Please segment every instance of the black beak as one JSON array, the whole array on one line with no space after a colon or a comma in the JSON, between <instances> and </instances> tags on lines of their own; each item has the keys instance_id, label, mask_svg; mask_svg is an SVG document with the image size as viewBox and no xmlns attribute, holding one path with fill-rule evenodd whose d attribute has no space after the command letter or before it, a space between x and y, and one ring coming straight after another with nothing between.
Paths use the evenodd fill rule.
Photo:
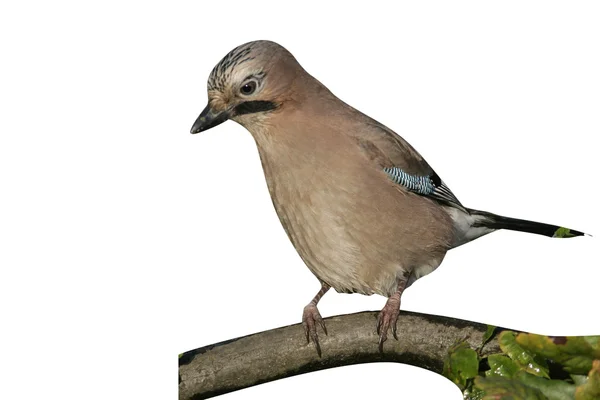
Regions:
<instances>
[{"instance_id":1,"label":"black beak","mask_svg":"<svg viewBox=\"0 0 600 400\"><path fill-rule=\"evenodd\" d=\"M210 106L211 105L207 105L196 120L191 129L189 133L195 134L207 130L220 124L224 122L230 118L229 112L225 111L217 113L214 113Z\"/></svg>"}]
</instances>

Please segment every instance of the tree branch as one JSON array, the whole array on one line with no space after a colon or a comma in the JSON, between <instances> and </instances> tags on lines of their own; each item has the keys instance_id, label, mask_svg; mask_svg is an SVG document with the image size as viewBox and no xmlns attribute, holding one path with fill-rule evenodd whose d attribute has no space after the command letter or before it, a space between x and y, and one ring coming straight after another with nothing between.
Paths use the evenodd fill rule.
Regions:
<instances>
[{"instance_id":1,"label":"tree branch","mask_svg":"<svg viewBox=\"0 0 600 400\"><path fill-rule=\"evenodd\" d=\"M313 344L307 345L302 324L297 324L271 330L211 345L184 353L179 360L179 400L203 399L294 375L347 365L372 362L398 362L412 365L440 373L449 348L458 341L466 340L471 348L480 348L487 325L452 318L401 311L398 321L398 342L391 337L385 342L383 355L378 350L378 336L375 331L377 312L365 312L331 317L324 320L330 336L320 335L320 342L323 354L320 359ZM482 348L482 355L500 352L497 341L493 340Z\"/></svg>"}]
</instances>

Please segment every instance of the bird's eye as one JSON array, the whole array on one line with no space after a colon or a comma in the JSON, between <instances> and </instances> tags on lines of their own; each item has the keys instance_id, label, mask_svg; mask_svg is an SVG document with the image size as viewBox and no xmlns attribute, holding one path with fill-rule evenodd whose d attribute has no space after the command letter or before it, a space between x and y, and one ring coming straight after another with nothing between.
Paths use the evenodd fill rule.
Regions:
<instances>
[{"instance_id":1,"label":"bird's eye","mask_svg":"<svg viewBox=\"0 0 600 400\"><path fill-rule=\"evenodd\" d=\"M240 89L241 94L246 95L251 95L256 89L257 85L256 81L249 81L245 83Z\"/></svg>"}]
</instances>

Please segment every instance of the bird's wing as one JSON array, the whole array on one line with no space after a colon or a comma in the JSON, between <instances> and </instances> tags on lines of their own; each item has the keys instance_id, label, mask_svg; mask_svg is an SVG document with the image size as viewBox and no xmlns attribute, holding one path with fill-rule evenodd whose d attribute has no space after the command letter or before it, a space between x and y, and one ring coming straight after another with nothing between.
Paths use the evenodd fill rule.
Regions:
<instances>
[{"instance_id":1,"label":"bird's wing","mask_svg":"<svg viewBox=\"0 0 600 400\"><path fill-rule=\"evenodd\" d=\"M361 130L360 135L353 135L356 140L369 159L375 163L396 183L410 191L434 200L442 204L460 209L467 212L460 202L447 186L417 151L407 142L393 131L371 119L367 124L368 129Z\"/></svg>"}]
</instances>

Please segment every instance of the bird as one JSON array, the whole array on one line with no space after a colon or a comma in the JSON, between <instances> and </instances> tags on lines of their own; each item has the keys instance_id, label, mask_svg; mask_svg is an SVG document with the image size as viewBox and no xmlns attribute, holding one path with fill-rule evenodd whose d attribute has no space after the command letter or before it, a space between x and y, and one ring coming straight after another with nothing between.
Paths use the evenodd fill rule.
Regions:
<instances>
[{"instance_id":1,"label":"bird","mask_svg":"<svg viewBox=\"0 0 600 400\"><path fill-rule=\"evenodd\" d=\"M390 330L397 341L397 324L403 292L415 281L437 269L448 251L492 232L503 229L560 238L583 236L583 232L554 225L507 217L465 207L423 157L405 140L389 128L345 103L305 70L288 50L273 41L259 40L243 44L230 51L212 68L207 81L208 104L196 119L191 129L192 134L208 130L228 120L237 122L249 131L257 146L268 189L276 212L287 235L305 264L321 283L321 289L303 309L302 322L307 343L313 342L319 357L322 353L317 326L327 335L327 329L316 305L331 287L340 293L378 294L388 298L376 321L379 351L383 352L383 346Z\"/></svg>"}]
</instances>

